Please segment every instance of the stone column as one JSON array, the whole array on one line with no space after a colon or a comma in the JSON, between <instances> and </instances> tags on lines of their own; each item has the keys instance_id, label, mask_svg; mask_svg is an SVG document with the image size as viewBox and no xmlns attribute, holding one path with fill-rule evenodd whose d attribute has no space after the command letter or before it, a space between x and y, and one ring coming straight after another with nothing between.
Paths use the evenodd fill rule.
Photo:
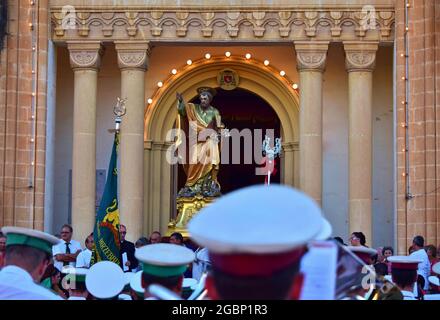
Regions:
<instances>
[{"instance_id":1,"label":"stone column","mask_svg":"<svg viewBox=\"0 0 440 320\"><path fill-rule=\"evenodd\" d=\"M288 143L283 143L283 151L282 155L283 159L282 175L283 179L282 183L288 185L295 187L297 187L295 184L295 170L298 165L295 161L295 152L298 146L297 143L290 142Z\"/></svg>"},{"instance_id":2,"label":"stone column","mask_svg":"<svg viewBox=\"0 0 440 320\"><path fill-rule=\"evenodd\" d=\"M145 74L148 66L149 48L148 42L142 43L116 42L116 47L118 58L118 63L121 70L121 98L126 100L126 114L123 118L121 128L120 155L120 215L121 223L127 226L127 239L131 241L135 241L142 235L143 227L143 203L144 173L143 169L144 157L144 110L146 105L145 96Z\"/></svg>"},{"instance_id":3,"label":"stone column","mask_svg":"<svg viewBox=\"0 0 440 320\"><path fill-rule=\"evenodd\" d=\"M346 56L346 67L349 74L349 232L362 231L365 235L369 246L373 244L372 233L372 103L373 71L375 66L376 54L378 47L378 43L352 42L345 42L344 45Z\"/></svg>"},{"instance_id":4,"label":"stone column","mask_svg":"<svg viewBox=\"0 0 440 320\"><path fill-rule=\"evenodd\" d=\"M73 142L72 171L72 223L74 230L73 238L82 243L86 237L93 231L95 219L96 205L95 201L96 187L96 117L97 87L98 73L103 49L100 43L83 43L73 42L68 44L71 65L74 71L74 97Z\"/></svg>"},{"instance_id":5,"label":"stone column","mask_svg":"<svg viewBox=\"0 0 440 320\"><path fill-rule=\"evenodd\" d=\"M320 206L322 203L322 93L323 73L325 69L326 60L328 48L328 42L295 42L295 48L297 55L297 66L300 77L300 189L311 196Z\"/></svg>"}]
</instances>

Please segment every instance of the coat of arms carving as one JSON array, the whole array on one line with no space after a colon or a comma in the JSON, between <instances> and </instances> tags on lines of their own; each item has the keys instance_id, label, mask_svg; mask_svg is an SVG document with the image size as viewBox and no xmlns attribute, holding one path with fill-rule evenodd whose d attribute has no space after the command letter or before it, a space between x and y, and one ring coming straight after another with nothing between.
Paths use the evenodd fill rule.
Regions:
<instances>
[{"instance_id":1,"label":"coat of arms carving","mask_svg":"<svg viewBox=\"0 0 440 320\"><path fill-rule=\"evenodd\" d=\"M233 90L238 87L239 83L239 77L237 72L231 69L225 69L221 71L220 71L217 78L218 85L223 89L226 90Z\"/></svg>"}]
</instances>

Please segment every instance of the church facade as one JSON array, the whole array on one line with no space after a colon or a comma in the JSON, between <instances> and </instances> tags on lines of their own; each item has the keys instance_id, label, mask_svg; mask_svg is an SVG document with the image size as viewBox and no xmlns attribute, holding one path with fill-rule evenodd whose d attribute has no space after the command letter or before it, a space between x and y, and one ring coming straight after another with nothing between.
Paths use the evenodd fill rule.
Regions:
<instances>
[{"instance_id":1,"label":"church facade","mask_svg":"<svg viewBox=\"0 0 440 320\"><path fill-rule=\"evenodd\" d=\"M119 196L121 220L127 227L130 241L157 229L164 233L176 210L175 198L182 179L181 169L167 161L167 153L172 143L168 135L176 123L176 91L189 101L197 97L197 87L206 86L220 89L212 103L225 115L225 124L231 128L271 128L281 137L283 150L279 163L277 182L297 187L316 199L334 228L334 236L342 236L347 242L350 232L364 231L369 246L392 245L405 254L414 235L424 235L427 243L440 244L439 146L437 107L440 100L440 42L440 4L433 0L419 1L377 0L339 1L287 0L265 1L189 1L94 1L92 5L82 0L7 1L8 22L4 48L1 52L0 81L0 224L31 227L56 233L65 222L73 223L76 239L81 241L93 230L94 216L105 179L113 138L108 130L114 127L113 109L118 97L125 99L127 112L122 121L119 165ZM265 177L247 177L243 166L220 165L219 179L228 191L251 184ZM223 90L226 81L231 86Z\"/></svg>"}]
</instances>

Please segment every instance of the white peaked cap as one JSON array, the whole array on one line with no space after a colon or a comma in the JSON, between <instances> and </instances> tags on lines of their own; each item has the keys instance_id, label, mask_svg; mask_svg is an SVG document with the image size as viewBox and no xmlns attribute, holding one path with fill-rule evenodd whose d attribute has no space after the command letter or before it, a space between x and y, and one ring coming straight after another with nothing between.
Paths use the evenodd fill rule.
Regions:
<instances>
[{"instance_id":1,"label":"white peaked cap","mask_svg":"<svg viewBox=\"0 0 440 320\"><path fill-rule=\"evenodd\" d=\"M52 256L52 246L60 243L61 240L47 233L37 230L26 228L10 226L6 226L1 228L1 232L6 236L6 246L15 245L22 245L32 247L48 253Z\"/></svg>"},{"instance_id":2,"label":"white peaked cap","mask_svg":"<svg viewBox=\"0 0 440 320\"><path fill-rule=\"evenodd\" d=\"M422 260L416 257L412 256L391 256L387 258L387 259L389 263L390 261L392 270L397 269L413 270L417 270L418 268L418 264L422 262Z\"/></svg>"},{"instance_id":3,"label":"white peaked cap","mask_svg":"<svg viewBox=\"0 0 440 320\"><path fill-rule=\"evenodd\" d=\"M118 294L118 299L121 300L129 301L132 300L131 296L126 294L120 294L119 296Z\"/></svg>"},{"instance_id":4,"label":"white peaked cap","mask_svg":"<svg viewBox=\"0 0 440 320\"><path fill-rule=\"evenodd\" d=\"M190 235L198 244L207 248L212 253L224 254L231 253L268 254L285 252L305 245L312 240L321 240L328 237L331 233L331 226L325 219L318 204L306 194L287 186L275 185L268 186L264 185L259 185L238 190L222 197L210 205L201 210L189 223L188 228Z\"/></svg>"},{"instance_id":5,"label":"white peaked cap","mask_svg":"<svg viewBox=\"0 0 440 320\"><path fill-rule=\"evenodd\" d=\"M85 276L88 274L89 270L90 269L82 268L77 268L72 266L66 265L68 266L63 266L61 273L66 274L72 274L76 275Z\"/></svg>"},{"instance_id":6,"label":"white peaked cap","mask_svg":"<svg viewBox=\"0 0 440 320\"><path fill-rule=\"evenodd\" d=\"M130 281L130 285L131 289L135 291L137 293L142 294L144 293L144 289L142 286L142 276L143 270L136 272Z\"/></svg>"},{"instance_id":7,"label":"white peaked cap","mask_svg":"<svg viewBox=\"0 0 440 320\"><path fill-rule=\"evenodd\" d=\"M163 277L182 276L187 269L188 265L195 260L195 253L184 246L174 244L162 243L144 246L136 251L135 256L141 264L144 272L153 276Z\"/></svg>"},{"instance_id":8,"label":"white peaked cap","mask_svg":"<svg viewBox=\"0 0 440 320\"><path fill-rule=\"evenodd\" d=\"M191 250L183 246L177 245L175 244L161 243L144 246L140 248L136 251L135 256L139 261L153 265L160 266L175 266L186 265L194 261L195 257L195 253Z\"/></svg>"},{"instance_id":9,"label":"white peaked cap","mask_svg":"<svg viewBox=\"0 0 440 320\"><path fill-rule=\"evenodd\" d=\"M189 288L193 290L195 289L198 283L199 282L195 279L191 278L184 278L182 286L184 288Z\"/></svg>"},{"instance_id":10,"label":"white peaked cap","mask_svg":"<svg viewBox=\"0 0 440 320\"><path fill-rule=\"evenodd\" d=\"M387 258L388 261L392 263L411 264L417 264L422 262L423 261L419 258L412 256L391 256Z\"/></svg>"},{"instance_id":11,"label":"white peaked cap","mask_svg":"<svg viewBox=\"0 0 440 320\"><path fill-rule=\"evenodd\" d=\"M440 262L439 262L435 264L434 264L432 268L432 271L438 275L440 275Z\"/></svg>"},{"instance_id":12,"label":"white peaked cap","mask_svg":"<svg viewBox=\"0 0 440 320\"><path fill-rule=\"evenodd\" d=\"M124 273L125 279L125 286L129 285L131 281L132 278L134 277L135 273L131 272L126 272Z\"/></svg>"},{"instance_id":13,"label":"white peaked cap","mask_svg":"<svg viewBox=\"0 0 440 320\"><path fill-rule=\"evenodd\" d=\"M429 276L428 280L429 280L430 283L436 286L440 286L440 279L436 276Z\"/></svg>"},{"instance_id":14,"label":"white peaked cap","mask_svg":"<svg viewBox=\"0 0 440 320\"><path fill-rule=\"evenodd\" d=\"M116 264L112 262L108 261L104 261L94 264L89 270L89 272L86 278L86 286L88 291L95 297L99 299L108 299L116 297L120 294L124 287L126 283L126 278L121 268Z\"/></svg>"},{"instance_id":15,"label":"white peaked cap","mask_svg":"<svg viewBox=\"0 0 440 320\"><path fill-rule=\"evenodd\" d=\"M332 227L330 223L327 219L323 218L323 225L321 230L315 238L315 240L326 240L331 236L332 232Z\"/></svg>"}]
</instances>

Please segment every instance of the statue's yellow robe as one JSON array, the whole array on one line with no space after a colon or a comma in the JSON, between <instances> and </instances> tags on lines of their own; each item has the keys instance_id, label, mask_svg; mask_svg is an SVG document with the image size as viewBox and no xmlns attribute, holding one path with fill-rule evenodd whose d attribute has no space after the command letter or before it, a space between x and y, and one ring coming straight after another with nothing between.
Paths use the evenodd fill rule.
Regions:
<instances>
[{"instance_id":1,"label":"statue's yellow robe","mask_svg":"<svg viewBox=\"0 0 440 320\"><path fill-rule=\"evenodd\" d=\"M212 180L217 181L217 174L220 162L220 153L217 141L203 135L203 131L212 127L211 122L215 121L214 132L221 126L221 120L220 115L217 109L210 107L208 114L203 114L200 106L192 103L178 103L178 108L179 112L177 120L177 127L180 131L183 126L183 121L188 121L190 130L197 134L197 141L192 141L188 139L189 156L186 164L184 164L184 169L187 176L187 180L185 186L189 187L193 186L207 175L212 172ZM182 137L178 135L176 143L176 147L180 146L182 142ZM185 132L188 138L189 133ZM185 117L188 119L181 119Z\"/></svg>"}]
</instances>

